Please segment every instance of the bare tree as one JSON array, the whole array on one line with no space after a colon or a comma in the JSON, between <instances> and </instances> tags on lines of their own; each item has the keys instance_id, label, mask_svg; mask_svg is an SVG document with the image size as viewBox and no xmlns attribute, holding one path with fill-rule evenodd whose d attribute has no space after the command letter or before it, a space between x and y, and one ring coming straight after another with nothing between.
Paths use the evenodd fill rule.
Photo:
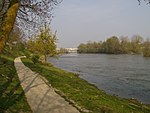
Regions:
<instances>
[{"instance_id":1,"label":"bare tree","mask_svg":"<svg viewBox=\"0 0 150 113\"><path fill-rule=\"evenodd\" d=\"M150 4L150 0L143 0L148 4ZM142 0L138 0L138 1L140 5L141 1L144 1Z\"/></svg>"},{"instance_id":2,"label":"bare tree","mask_svg":"<svg viewBox=\"0 0 150 113\"><path fill-rule=\"evenodd\" d=\"M48 22L48 21L50 22L52 18L52 11L55 6L59 4L62 0L0 0L0 53L4 47L6 42L7 42L8 38L9 35L13 28L15 22L17 19L17 22L16 22L18 26L22 26L26 27L26 25L36 27L40 23L42 23L46 21Z\"/></svg>"}]
</instances>

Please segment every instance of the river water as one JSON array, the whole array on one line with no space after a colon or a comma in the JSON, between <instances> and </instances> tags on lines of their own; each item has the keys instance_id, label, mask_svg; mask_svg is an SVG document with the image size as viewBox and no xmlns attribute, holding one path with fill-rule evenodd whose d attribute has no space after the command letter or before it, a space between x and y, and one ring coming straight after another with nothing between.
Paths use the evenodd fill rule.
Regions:
<instances>
[{"instance_id":1,"label":"river water","mask_svg":"<svg viewBox=\"0 0 150 113\"><path fill-rule=\"evenodd\" d=\"M58 67L65 70L77 73L81 76L78 77L80 77L95 85L100 89L102 89L109 94L113 95L117 95L121 97L128 98L135 98L140 101L145 103L150 104L150 58L145 58L140 55L116 55L96 54L77 54L73 53L75 54L69 54L63 55L57 59L58 58L49 58L49 62Z\"/></svg>"}]
</instances>

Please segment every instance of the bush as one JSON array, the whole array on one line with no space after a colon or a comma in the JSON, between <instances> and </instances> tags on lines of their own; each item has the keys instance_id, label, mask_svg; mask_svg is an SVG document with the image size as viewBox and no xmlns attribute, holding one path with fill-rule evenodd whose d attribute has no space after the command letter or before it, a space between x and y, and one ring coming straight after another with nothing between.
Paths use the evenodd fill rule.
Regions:
<instances>
[{"instance_id":1,"label":"bush","mask_svg":"<svg viewBox=\"0 0 150 113\"><path fill-rule=\"evenodd\" d=\"M31 58L31 60L32 60L34 64L39 62L39 60L40 56L37 54L33 54Z\"/></svg>"},{"instance_id":2,"label":"bush","mask_svg":"<svg viewBox=\"0 0 150 113\"><path fill-rule=\"evenodd\" d=\"M150 57L150 41L146 41L143 46L143 56L146 57Z\"/></svg>"},{"instance_id":3,"label":"bush","mask_svg":"<svg viewBox=\"0 0 150 113\"><path fill-rule=\"evenodd\" d=\"M31 54L32 53L28 50L24 50L23 52L26 57L29 58L30 58Z\"/></svg>"}]
</instances>

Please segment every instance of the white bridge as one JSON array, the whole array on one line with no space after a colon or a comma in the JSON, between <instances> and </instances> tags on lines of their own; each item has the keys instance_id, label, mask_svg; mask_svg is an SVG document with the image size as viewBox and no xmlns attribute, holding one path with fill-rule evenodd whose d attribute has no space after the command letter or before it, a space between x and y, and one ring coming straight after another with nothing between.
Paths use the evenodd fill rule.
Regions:
<instances>
[{"instance_id":1,"label":"white bridge","mask_svg":"<svg viewBox=\"0 0 150 113\"><path fill-rule=\"evenodd\" d=\"M63 48L64 49L69 53L77 53L78 48ZM61 48L57 48L57 51L60 51L61 49Z\"/></svg>"},{"instance_id":2,"label":"white bridge","mask_svg":"<svg viewBox=\"0 0 150 113\"><path fill-rule=\"evenodd\" d=\"M70 53L77 53L78 48L64 48Z\"/></svg>"}]
</instances>

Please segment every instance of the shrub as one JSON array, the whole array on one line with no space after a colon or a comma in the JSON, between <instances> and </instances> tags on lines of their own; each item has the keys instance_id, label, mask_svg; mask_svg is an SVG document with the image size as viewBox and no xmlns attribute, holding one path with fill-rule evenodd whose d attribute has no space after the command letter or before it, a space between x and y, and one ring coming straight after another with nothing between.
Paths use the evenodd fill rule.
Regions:
<instances>
[{"instance_id":1,"label":"shrub","mask_svg":"<svg viewBox=\"0 0 150 113\"><path fill-rule=\"evenodd\" d=\"M31 58L31 60L32 60L34 64L39 62L39 60L40 56L37 54L33 54Z\"/></svg>"},{"instance_id":2,"label":"shrub","mask_svg":"<svg viewBox=\"0 0 150 113\"><path fill-rule=\"evenodd\" d=\"M31 54L32 53L28 50L24 50L23 52L26 57L29 58L30 58Z\"/></svg>"}]
</instances>

